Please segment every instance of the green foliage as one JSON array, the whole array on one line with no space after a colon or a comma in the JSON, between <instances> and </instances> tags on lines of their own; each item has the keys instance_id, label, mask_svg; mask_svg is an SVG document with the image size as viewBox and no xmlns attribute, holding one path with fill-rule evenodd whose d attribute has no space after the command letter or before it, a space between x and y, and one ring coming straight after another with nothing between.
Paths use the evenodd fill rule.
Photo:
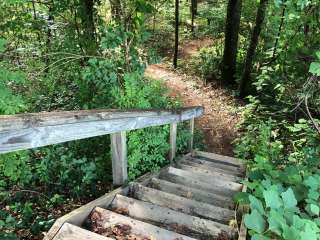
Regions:
<instances>
[{"instance_id":1,"label":"green foliage","mask_svg":"<svg viewBox=\"0 0 320 240\"><path fill-rule=\"evenodd\" d=\"M319 143L320 139L314 132L306 120L301 120L296 124L281 124L270 119L266 122L261 121L259 125L255 122L245 128L252 130L246 135L241 138L245 141L240 140L237 149L239 155L248 159L254 157L254 161L248 161L249 175L249 180L245 183L250 191L249 197L251 213L245 216L245 223L252 238L263 237L274 239L304 239L306 236L309 239L318 239L320 235L320 225L318 225L316 220L319 216L319 209L320 173L318 169L318 162L314 160L319 158L320 154ZM246 202L248 196L243 195L237 197L237 202Z\"/></svg>"}]
</instances>

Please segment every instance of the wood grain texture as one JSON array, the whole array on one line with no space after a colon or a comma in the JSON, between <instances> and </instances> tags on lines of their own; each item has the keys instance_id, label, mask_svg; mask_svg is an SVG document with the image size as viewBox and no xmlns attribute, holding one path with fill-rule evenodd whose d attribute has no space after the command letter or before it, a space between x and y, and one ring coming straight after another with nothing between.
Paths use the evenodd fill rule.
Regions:
<instances>
[{"instance_id":1,"label":"wood grain texture","mask_svg":"<svg viewBox=\"0 0 320 240\"><path fill-rule=\"evenodd\" d=\"M176 211L180 211L187 214L204 218L208 219L222 223L227 223L234 217L234 212L231 210L196 201L169 193L146 187L136 183L131 185L131 191L136 199L153 203L160 206L169 208Z\"/></svg>"},{"instance_id":2,"label":"wood grain texture","mask_svg":"<svg viewBox=\"0 0 320 240\"><path fill-rule=\"evenodd\" d=\"M82 206L63 216L56 220L56 221L49 231L45 236L43 240L50 240L54 238L61 228L65 223L69 223L80 227L87 218L93 209L98 206L101 207L107 207L112 201L116 195L117 194L122 194L126 195L128 192L128 187L124 187L126 188L118 188L111 192L106 194L103 196Z\"/></svg>"},{"instance_id":3,"label":"wood grain texture","mask_svg":"<svg viewBox=\"0 0 320 240\"><path fill-rule=\"evenodd\" d=\"M195 119L193 118L191 119L190 120L190 135L191 135L188 146L189 148L189 152L192 152L193 151L194 139L194 129Z\"/></svg>"},{"instance_id":4,"label":"wood grain texture","mask_svg":"<svg viewBox=\"0 0 320 240\"><path fill-rule=\"evenodd\" d=\"M236 191L241 191L242 187L243 186L239 183L233 182L229 180L224 179L217 177L210 176L212 177L210 177L203 174L201 174L176 168L172 167L169 167L168 172L170 174L172 174L191 179L196 180L200 182L204 182L205 183L214 185L223 189L223 188L228 190L238 192Z\"/></svg>"},{"instance_id":5,"label":"wood grain texture","mask_svg":"<svg viewBox=\"0 0 320 240\"><path fill-rule=\"evenodd\" d=\"M216 237L223 231L228 233L232 233L233 229L226 225L186 214L163 207L150 203L119 195L117 195L111 206L113 210L114 209L120 209L125 211L131 217L147 222L154 222L158 224L164 225L169 228L180 231L183 235L183 232L186 228L190 230L203 236ZM197 237L196 233L193 237Z\"/></svg>"},{"instance_id":6,"label":"wood grain texture","mask_svg":"<svg viewBox=\"0 0 320 240\"><path fill-rule=\"evenodd\" d=\"M239 182L243 179L242 178L234 175L224 173L220 171L216 170L202 169L204 168L189 165L181 162L177 162L175 166L178 168L179 168L186 171L192 172L203 175L208 177L208 179L217 178L224 180L235 182Z\"/></svg>"},{"instance_id":7,"label":"wood grain texture","mask_svg":"<svg viewBox=\"0 0 320 240\"><path fill-rule=\"evenodd\" d=\"M172 163L174 159L176 156L176 149L177 151L176 147L177 133L177 123L171 123L170 126L170 138L169 142L170 146L169 153L169 159L171 163Z\"/></svg>"},{"instance_id":8,"label":"wood grain texture","mask_svg":"<svg viewBox=\"0 0 320 240\"><path fill-rule=\"evenodd\" d=\"M197 156L204 157L210 159L214 161L218 161L224 163L224 164L228 163L236 166L241 167L243 166L243 162L239 159L227 156L225 156L213 153L205 152L196 150L194 154Z\"/></svg>"},{"instance_id":9,"label":"wood grain texture","mask_svg":"<svg viewBox=\"0 0 320 240\"><path fill-rule=\"evenodd\" d=\"M185 185L174 183L160 179L154 178L152 178L150 182L150 186L153 188L166 192L178 195L179 196L195 200L200 202L204 202L213 205L225 208L233 209L234 207L234 203L231 197L228 197L220 195L219 194L201 190L201 189L194 188L187 185Z\"/></svg>"},{"instance_id":10,"label":"wood grain texture","mask_svg":"<svg viewBox=\"0 0 320 240\"><path fill-rule=\"evenodd\" d=\"M210 171L217 172L225 174L230 175L241 177L245 176L243 175L245 174L237 169L230 170L232 169L221 169L224 167L220 168L221 164L219 164L213 165L209 163L211 165L205 164L205 161L201 160L200 161L196 159L192 159L187 160L185 157L178 162L180 163L201 169L205 171Z\"/></svg>"},{"instance_id":11,"label":"wood grain texture","mask_svg":"<svg viewBox=\"0 0 320 240\"><path fill-rule=\"evenodd\" d=\"M192 107L190 108L183 108L178 110L168 111L153 110L129 111L102 110L63 112L57 112L30 114L12 115L14 116L4 115L0 116L0 153L10 152L19 150L28 149L81 139L109 134L118 132L168 124L188 120L192 118L201 116L204 111L202 107Z\"/></svg>"},{"instance_id":12,"label":"wood grain texture","mask_svg":"<svg viewBox=\"0 0 320 240\"><path fill-rule=\"evenodd\" d=\"M96 212L100 215L103 222L103 227L108 228L118 224L123 224L127 225L131 227L131 233L137 235L143 236L147 238L159 240L194 240L196 239L186 236L173 232L167 230L138 220L136 220L126 216L118 214L114 212L100 208L95 208L94 212Z\"/></svg>"},{"instance_id":13,"label":"wood grain texture","mask_svg":"<svg viewBox=\"0 0 320 240\"><path fill-rule=\"evenodd\" d=\"M219 186L215 185L211 183L203 182L196 179L191 179L187 177L183 176L181 176L166 172L162 172L159 176L161 179L186 186L187 186L201 190L207 192L215 193L220 195L223 196L230 197L232 198L236 193L236 192L229 189L222 188Z\"/></svg>"},{"instance_id":14,"label":"wood grain texture","mask_svg":"<svg viewBox=\"0 0 320 240\"><path fill-rule=\"evenodd\" d=\"M81 228L71 224L67 223L65 223L60 230L53 240L114 240L111 238L105 237Z\"/></svg>"},{"instance_id":15,"label":"wood grain texture","mask_svg":"<svg viewBox=\"0 0 320 240\"><path fill-rule=\"evenodd\" d=\"M111 148L112 162L113 184L117 186L124 184L127 180L128 179L127 166L127 150L126 137L126 133L127 132L123 131L122 132L116 133L111 134Z\"/></svg>"},{"instance_id":16,"label":"wood grain texture","mask_svg":"<svg viewBox=\"0 0 320 240\"><path fill-rule=\"evenodd\" d=\"M230 174L240 174L238 175L243 176L245 175L245 171L243 168L235 166L235 165L226 164L222 162L216 161L208 161L208 159L207 158L203 158L197 157L198 158L192 157L185 157L184 159L210 168L215 168L224 170L226 172L230 172Z\"/></svg>"}]
</instances>

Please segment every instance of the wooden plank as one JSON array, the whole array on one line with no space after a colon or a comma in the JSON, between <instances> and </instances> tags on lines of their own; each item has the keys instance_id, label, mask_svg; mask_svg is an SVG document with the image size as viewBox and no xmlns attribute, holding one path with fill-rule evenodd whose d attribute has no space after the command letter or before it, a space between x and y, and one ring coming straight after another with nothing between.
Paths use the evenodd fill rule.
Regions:
<instances>
[{"instance_id":1,"label":"wooden plank","mask_svg":"<svg viewBox=\"0 0 320 240\"><path fill-rule=\"evenodd\" d=\"M171 161L171 164L176 156L176 146L177 130L177 123L171 123L170 126L170 139L169 143L170 142L169 157L170 163Z\"/></svg>"},{"instance_id":2,"label":"wooden plank","mask_svg":"<svg viewBox=\"0 0 320 240\"><path fill-rule=\"evenodd\" d=\"M195 159L191 160L185 159L187 158L183 158L178 162L180 163L201 169L205 171L213 171L229 175L231 175L239 177L243 177L244 175L245 174L237 169L230 170L232 169L223 169L219 166L222 164L206 164L206 162L202 160ZM239 171L236 171L237 170Z\"/></svg>"},{"instance_id":3,"label":"wooden plank","mask_svg":"<svg viewBox=\"0 0 320 240\"><path fill-rule=\"evenodd\" d=\"M228 197L214 193L201 190L202 189L192 188L192 187L166 181L161 179L153 178L152 178L150 182L150 187L166 192L173 194L179 195L179 196L210 204L225 208L234 209L234 203L231 197Z\"/></svg>"},{"instance_id":4,"label":"wooden plank","mask_svg":"<svg viewBox=\"0 0 320 240\"><path fill-rule=\"evenodd\" d=\"M198 237L199 233L203 237L208 235L209 238L213 236L216 237L223 232L226 232L232 235L233 229L226 225L186 214L163 207L147 202L142 201L126 197L125 196L117 195L111 206L115 211L119 210L123 211L131 217L144 221L156 223L166 227L166 229L180 233L187 232L191 231L197 233L191 236ZM185 231L187 227L188 231Z\"/></svg>"},{"instance_id":5,"label":"wooden plank","mask_svg":"<svg viewBox=\"0 0 320 240\"><path fill-rule=\"evenodd\" d=\"M191 119L190 120L190 132L191 136L189 142L189 151L190 153L193 152L194 138L194 129L195 119L193 118Z\"/></svg>"},{"instance_id":6,"label":"wooden plank","mask_svg":"<svg viewBox=\"0 0 320 240\"><path fill-rule=\"evenodd\" d=\"M81 228L68 223L64 223L62 227L58 233L55 237L54 240L100 240L114 240L111 238L105 237L101 235L97 234Z\"/></svg>"},{"instance_id":7,"label":"wooden plank","mask_svg":"<svg viewBox=\"0 0 320 240\"><path fill-rule=\"evenodd\" d=\"M127 166L127 152L126 135L126 131L122 131L117 133L111 134L111 148L112 162L113 184L116 185L121 185L125 183L128 179Z\"/></svg>"},{"instance_id":8,"label":"wooden plank","mask_svg":"<svg viewBox=\"0 0 320 240\"><path fill-rule=\"evenodd\" d=\"M203 159L192 157L185 157L186 160L192 161L196 163L201 164L208 167L222 169L226 171L230 171L232 173L239 173L244 176L245 174L245 170L239 167L232 165L228 165L221 162L208 161L207 159Z\"/></svg>"},{"instance_id":9,"label":"wooden plank","mask_svg":"<svg viewBox=\"0 0 320 240\"><path fill-rule=\"evenodd\" d=\"M247 205L240 205L239 207L239 211L242 216L241 218L241 222L239 232L238 240L246 240L247 238L247 229L245 225L244 218L245 214L249 212L250 207ZM244 185L243 186L242 192L247 192L247 187L248 186ZM248 180L247 177L246 180Z\"/></svg>"},{"instance_id":10,"label":"wooden plank","mask_svg":"<svg viewBox=\"0 0 320 240\"><path fill-rule=\"evenodd\" d=\"M191 172L197 173L208 177L208 179L216 178L223 179L227 181L238 182L242 180L242 178L234 175L224 173L220 171L214 170L202 169L204 168L192 166L185 164L181 162L177 162L175 166L180 169Z\"/></svg>"},{"instance_id":11,"label":"wooden plank","mask_svg":"<svg viewBox=\"0 0 320 240\"><path fill-rule=\"evenodd\" d=\"M4 153L8 152L39 147L81 139L109 134L118 132L168 124L188 120L192 118L197 117L203 114L203 107L192 107L177 110L167 111L154 110L144 111L114 111L110 110L92 111L56 112L32 114L27 114L8 116L0 116L0 153Z\"/></svg>"},{"instance_id":12,"label":"wooden plank","mask_svg":"<svg viewBox=\"0 0 320 240\"><path fill-rule=\"evenodd\" d=\"M129 189L130 188L126 187L124 188L118 188L111 192L106 194L103 196L87 204L82 206L63 216L57 219L53 226L50 229L47 234L46 233L43 240L50 240L54 238L54 237L58 232L64 223L69 223L80 227L90 214L93 209L98 206L101 207L106 207L111 203L114 198L116 194L121 194L126 195Z\"/></svg>"},{"instance_id":13,"label":"wooden plank","mask_svg":"<svg viewBox=\"0 0 320 240\"><path fill-rule=\"evenodd\" d=\"M239 159L227 156L225 156L213 153L205 152L196 150L194 154L197 156L204 157L210 159L214 161L218 161L224 163L228 163L239 167L243 166L243 162Z\"/></svg>"},{"instance_id":14,"label":"wooden plank","mask_svg":"<svg viewBox=\"0 0 320 240\"><path fill-rule=\"evenodd\" d=\"M131 191L134 197L138 199L143 201L147 201L158 205L172 209L172 210L181 211L187 214L204 218L216 221L222 223L227 223L234 217L234 212L228 209L223 208L215 206L205 203L199 202L172 194L143 186L139 184L131 184Z\"/></svg>"},{"instance_id":15,"label":"wooden plank","mask_svg":"<svg viewBox=\"0 0 320 240\"><path fill-rule=\"evenodd\" d=\"M168 173L196 180L200 182L203 182L214 185L221 188L227 189L233 191L241 191L242 187L243 186L239 183L232 182L227 180L216 178L218 177L213 177L209 178L209 177L202 174L192 172L172 167L169 167L168 169Z\"/></svg>"},{"instance_id":16,"label":"wooden plank","mask_svg":"<svg viewBox=\"0 0 320 240\"><path fill-rule=\"evenodd\" d=\"M122 224L127 225L131 227L131 233L137 235L143 236L149 239L166 240L194 240L196 239L166 230L150 224L137 220L131 218L123 215L118 214L114 212L100 208L95 208L95 212L99 214L101 218L103 227L108 228L112 227L118 224Z\"/></svg>"},{"instance_id":17,"label":"wooden plank","mask_svg":"<svg viewBox=\"0 0 320 240\"><path fill-rule=\"evenodd\" d=\"M159 178L175 183L194 188L204 191L213 193L214 194L218 194L224 196L226 196L231 198L238 192L228 189L222 188L211 183L210 183L199 181L195 179L191 179L187 177L180 176L166 172L162 172L159 176Z\"/></svg>"}]
</instances>

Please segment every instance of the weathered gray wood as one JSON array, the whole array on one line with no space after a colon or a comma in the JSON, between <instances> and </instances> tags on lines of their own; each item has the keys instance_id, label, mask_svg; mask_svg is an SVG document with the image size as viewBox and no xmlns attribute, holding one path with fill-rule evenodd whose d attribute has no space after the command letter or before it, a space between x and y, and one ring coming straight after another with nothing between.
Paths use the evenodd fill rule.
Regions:
<instances>
[{"instance_id":1,"label":"weathered gray wood","mask_svg":"<svg viewBox=\"0 0 320 240\"><path fill-rule=\"evenodd\" d=\"M122 112L109 110L93 111L58 112L31 114L27 114L8 116L0 116L0 153L10 152L19 150L39 147L54 144L80 139L104 135L118 132L168 124L188 120L192 118L197 117L203 114L203 107L194 107L168 111L124 111Z\"/></svg>"},{"instance_id":2,"label":"weathered gray wood","mask_svg":"<svg viewBox=\"0 0 320 240\"><path fill-rule=\"evenodd\" d=\"M94 212L98 212L101 217L102 221L102 225L106 228L112 227L118 224L123 224L127 225L131 227L131 233L137 235L143 236L149 239L166 240L196 240L193 238L189 237L173 232L169 231L147 223L137 220L131 218L123 215L118 214L114 212L100 208L95 208Z\"/></svg>"},{"instance_id":3,"label":"weathered gray wood","mask_svg":"<svg viewBox=\"0 0 320 240\"><path fill-rule=\"evenodd\" d=\"M243 162L239 159L227 156L225 156L213 153L206 152L200 151L199 152L198 150L194 152L195 156L198 156L208 158L208 160L212 159L214 161L218 161L224 163L228 163L237 166L241 167L243 166Z\"/></svg>"},{"instance_id":4,"label":"weathered gray wood","mask_svg":"<svg viewBox=\"0 0 320 240\"><path fill-rule=\"evenodd\" d=\"M193 148L194 142L193 144L194 140L194 124L195 122L193 117L191 120L190 118L190 132L191 136L189 142L189 147L188 145L189 149L189 152L193 152Z\"/></svg>"},{"instance_id":5,"label":"weathered gray wood","mask_svg":"<svg viewBox=\"0 0 320 240\"><path fill-rule=\"evenodd\" d=\"M169 158L170 162L174 162L173 161L176 155L176 146L177 130L177 123L171 123L170 126L170 141Z\"/></svg>"},{"instance_id":6,"label":"weathered gray wood","mask_svg":"<svg viewBox=\"0 0 320 240\"><path fill-rule=\"evenodd\" d=\"M54 238L54 240L100 240L114 240L111 238L105 237L103 236L89 231L76 226L68 223L65 223Z\"/></svg>"},{"instance_id":7,"label":"weathered gray wood","mask_svg":"<svg viewBox=\"0 0 320 240\"><path fill-rule=\"evenodd\" d=\"M143 186L139 184L131 184L131 191L134 197L138 199L143 201L147 201L161 206L169 208L173 210L180 211L190 215L202 217L222 223L226 223L233 218L234 212L228 209L223 208L215 206L205 203L199 202L172 194Z\"/></svg>"},{"instance_id":8,"label":"weathered gray wood","mask_svg":"<svg viewBox=\"0 0 320 240\"><path fill-rule=\"evenodd\" d=\"M243 171L239 171L239 169L230 170L222 169L217 164L213 166L211 163L207 164L204 163L206 162L200 159L194 159L192 160L190 159L183 158L178 162L185 165L187 165L201 169L205 171L213 171L229 175L231 175L239 177L243 177L244 175Z\"/></svg>"},{"instance_id":9,"label":"weathered gray wood","mask_svg":"<svg viewBox=\"0 0 320 240\"><path fill-rule=\"evenodd\" d=\"M120 185L124 184L127 180L128 179L127 166L127 150L126 137L126 133L127 132L124 131L112 134L111 135L111 148L112 162L113 184L116 185Z\"/></svg>"},{"instance_id":10,"label":"weathered gray wood","mask_svg":"<svg viewBox=\"0 0 320 240\"><path fill-rule=\"evenodd\" d=\"M150 186L156 189L173 194L179 195L179 196L191 199L198 201L207 203L213 205L225 208L233 209L234 207L234 203L231 197L228 197L211 192L204 191L200 189L194 188L187 186L163 180L162 179L152 178L150 182Z\"/></svg>"},{"instance_id":11,"label":"weathered gray wood","mask_svg":"<svg viewBox=\"0 0 320 240\"><path fill-rule=\"evenodd\" d=\"M224 179L220 179L216 177L209 177L202 174L197 173L193 172L187 171L180 169L172 167L169 167L168 169L168 173L195 180L209 184L215 185L215 186L233 191L241 191L242 187L242 185L238 183L232 182Z\"/></svg>"},{"instance_id":12,"label":"weathered gray wood","mask_svg":"<svg viewBox=\"0 0 320 240\"><path fill-rule=\"evenodd\" d=\"M159 176L159 178L164 179L164 180L183 185L198 189L204 191L213 193L218 194L224 196L231 197L231 198L238 192L228 189L222 188L211 183L204 182L186 177L181 176L173 174L166 172L162 172Z\"/></svg>"},{"instance_id":13,"label":"weathered gray wood","mask_svg":"<svg viewBox=\"0 0 320 240\"><path fill-rule=\"evenodd\" d=\"M164 225L169 230L174 230L178 232L184 234L180 231L185 231L186 228L204 236L212 236L216 237L223 231L228 233L232 233L233 229L226 225L212 221L189 215L150 203L134 199L119 195L117 195L111 206L114 210L120 209L125 212L131 217L145 221L159 224ZM193 236L197 238L197 235Z\"/></svg>"},{"instance_id":14,"label":"weathered gray wood","mask_svg":"<svg viewBox=\"0 0 320 240\"><path fill-rule=\"evenodd\" d=\"M207 179L217 178L223 180L235 182L239 182L243 179L234 175L223 173L220 171L214 171L206 169L206 170L200 167L191 166L183 163L181 162L177 162L176 165L177 168L187 171L192 172L203 175L204 177L206 176L209 178Z\"/></svg>"},{"instance_id":15,"label":"weathered gray wood","mask_svg":"<svg viewBox=\"0 0 320 240\"><path fill-rule=\"evenodd\" d=\"M192 157L186 157L185 159L199 164L213 168L221 169L227 171L228 171L232 174L233 173L238 173L242 175L246 174L245 173L245 170L241 168L234 165L231 165L225 164L221 162L208 161L207 159L198 158Z\"/></svg>"},{"instance_id":16,"label":"weathered gray wood","mask_svg":"<svg viewBox=\"0 0 320 240\"><path fill-rule=\"evenodd\" d=\"M238 209L238 212L242 215L241 220L241 222L239 232L238 240L246 240L247 238L247 229L245 225L244 218L245 214L249 212L250 208L249 205L240 205ZM247 192L247 186L245 185L243 185L242 192ZM247 177L246 180L248 180Z\"/></svg>"},{"instance_id":17,"label":"weathered gray wood","mask_svg":"<svg viewBox=\"0 0 320 240\"><path fill-rule=\"evenodd\" d=\"M49 240L53 239L64 223L69 223L80 227L90 214L93 209L98 206L99 207L106 207L111 203L114 198L116 194L121 194L126 195L128 192L128 187L124 187L126 188L118 188L111 192L106 194L103 196L87 204L82 206L63 216L57 219L53 226L51 227L49 231L45 236L43 240Z\"/></svg>"}]
</instances>

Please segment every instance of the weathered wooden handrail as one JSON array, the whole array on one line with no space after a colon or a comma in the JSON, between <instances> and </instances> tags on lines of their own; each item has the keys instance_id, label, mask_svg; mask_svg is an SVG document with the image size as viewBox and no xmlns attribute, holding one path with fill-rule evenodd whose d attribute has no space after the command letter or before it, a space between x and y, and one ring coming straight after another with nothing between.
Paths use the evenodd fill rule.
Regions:
<instances>
[{"instance_id":1,"label":"weathered wooden handrail","mask_svg":"<svg viewBox=\"0 0 320 240\"><path fill-rule=\"evenodd\" d=\"M189 107L175 110L134 110L130 111L108 110L95 110L81 111L59 112L33 113L13 115L4 115L0 116L0 154L26 149L34 148L76 140L109 134L111 134L111 149L113 157L114 182L121 184L127 177L125 168L126 168L126 136L125 131L139 129L154 126L158 126L167 124L171 124L171 132L170 141L171 145L170 156L171 161L175 155L175 145L176 123L187 120L191 120L191 132L193 132L193 119L202 115L204 111L203 107ZM120 173L115 174L118 168L122 169ZM192 148L192 138L190 141L190 148Z\"/></svg>"}]
</instances>

